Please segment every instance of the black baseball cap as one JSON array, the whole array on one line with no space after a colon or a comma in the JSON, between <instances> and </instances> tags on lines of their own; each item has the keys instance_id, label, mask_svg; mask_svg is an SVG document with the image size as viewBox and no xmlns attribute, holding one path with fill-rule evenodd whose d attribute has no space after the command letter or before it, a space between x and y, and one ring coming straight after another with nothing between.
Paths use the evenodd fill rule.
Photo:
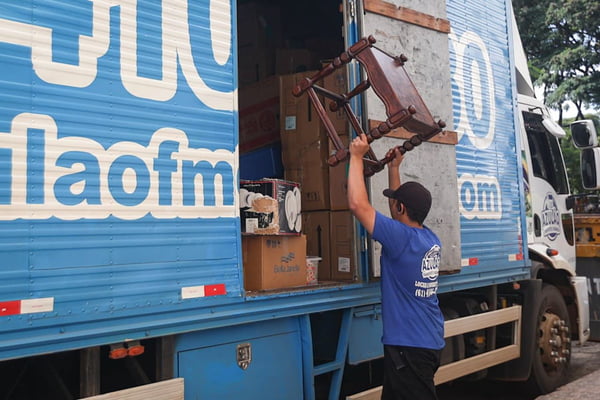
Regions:
<instances>
[{"instance_id":1,"label":"black baseball cap","mask_svg":"<svg viewBox=\"0 0 600 400\"><path fill-rule=\"evenodd\" d=\"M431 207L432 199L430 192L424 186L417 182L410 181L403 184L396 190L390 189L385 189L383 192L384 196L397 200L409 208L425 216L427 215Z\"/></svg>"}]
</instances>

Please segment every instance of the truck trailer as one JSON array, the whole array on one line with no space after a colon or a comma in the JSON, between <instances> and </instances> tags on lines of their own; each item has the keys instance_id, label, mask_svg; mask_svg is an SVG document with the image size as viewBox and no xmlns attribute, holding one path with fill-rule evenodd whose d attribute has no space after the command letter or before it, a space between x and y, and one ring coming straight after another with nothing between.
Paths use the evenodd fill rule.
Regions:
<instances>
[{"instance_id":1,"label":"truck trailer","mask_svg":"<svg viewBox=\"0 0 600 400\"><path fill-rule=\"evenodd\" d=\"M443 132L407 154L402 179L418 180L431 190L434 204L425 224L438 234L443 245L438 295L446 321L446 344L435 384L464 378L527 381L536 393L547 393L563 383L569 366L571 340L584 343L590 335L586 281L576 273L572 200L559 142L566 135L535 95L509 0L361 1L126 0L30 1L1 3L0 10L0 367L4 381L0 391L5 399L124 398L182 399L217 398L303 399L376 398L381 382L381 324L379 244L371 240L331 188L343 191L346 164L327 166L328 140L307 96L293 97L292 85L328 63L360 39L372 35L379 50L392 56L405 55L405 69L432 114L448 124ZM259 225L243 219L249 192L241 196L241 181L296 182L301 206L282 212L297 217L286 232L251 233ZM291 240L299 241L299 252L285 251L270 274L305 273L304 251L320 260L318 281L269 286L255 275L266 272L247 255L245 246L263 246L266 254ZM386 120L385 107L369 89L349 102L365 131ZM585 125L583 172L590 188L599 188L594 125ZM346 94L366 78L365 68L353 60L328 84ZM385 172L367 178L371 198L377 210L387 213ZM412 137L410 131L397 129L372 143L373 152L380 154ZM348 122L337 122L348 138L355 134Z\"/></svg>"}]
</instances>

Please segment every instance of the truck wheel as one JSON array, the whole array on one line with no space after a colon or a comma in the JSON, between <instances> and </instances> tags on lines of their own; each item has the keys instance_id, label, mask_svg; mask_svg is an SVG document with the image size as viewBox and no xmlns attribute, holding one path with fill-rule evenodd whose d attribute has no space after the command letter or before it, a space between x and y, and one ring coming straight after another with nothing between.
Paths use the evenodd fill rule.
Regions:
<instances>
[{"instance_id":1,"label":"truck wheel","mask_svg":"<svg viewBox=\"0 0 600 400\"><path fill-rule=\"evenodd\" d=\"M569 325L569 317L566 305L558 289L554 285L544 284L542 288L542 297L538 314L537 340L533 349L532 369L529 381L532 389L538 394L545 394L551 392L566 382L566 375L570 362L571 343Z\"/></svg>"}]
</instances>

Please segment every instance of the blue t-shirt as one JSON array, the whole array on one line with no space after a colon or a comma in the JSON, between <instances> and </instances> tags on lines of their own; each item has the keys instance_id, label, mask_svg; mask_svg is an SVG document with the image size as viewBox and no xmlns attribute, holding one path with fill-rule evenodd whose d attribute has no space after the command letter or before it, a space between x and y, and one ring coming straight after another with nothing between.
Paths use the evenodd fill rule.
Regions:
<instances>
[{"instance_id":1,"label":"blue t-shirt","mask_svg":"<svg viewBox=\"0 0 600 400\"><path fill-rule=\"evenodd\" d=\"M432 349L440 349L444 347L444 321L437 298L438 280L441 251L441 244L437 236L428 227L413 228L377 212L372 237L382 244L381 263L381 282L382 298L383 344L416 347Z\"/></svg>"}]
</instances>

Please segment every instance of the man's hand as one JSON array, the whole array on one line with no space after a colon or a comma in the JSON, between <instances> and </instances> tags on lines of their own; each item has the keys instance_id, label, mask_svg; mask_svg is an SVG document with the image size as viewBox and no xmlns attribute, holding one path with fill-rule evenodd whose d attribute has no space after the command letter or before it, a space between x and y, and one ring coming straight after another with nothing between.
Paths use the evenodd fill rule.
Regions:
<instances>
[{"instance_id":1,"label":"man's hand","mask_svg":"<svg viewBox=\"0 0 600 400\"><path fill-rule=\"evenodd\" d=\"M390 157L393 153L395 156L388 164L388 168L391 169L398 169L398 168L402 162L404 157L404 155L400 152L399 147L395 147L391 149L386 153L386 157Z\"/></svg>"},{"instance_id":2,"label":"man's hand","mask_svg":"<svg viewBox=\"0 0 600 400\"><path fill-rule=\"evenodd\" d=\"M358 157L362 158L369 150L369 145L367 137L364 133L354 138L352 142L351 142L349 150L352 157Z\"/></svg>"}]
</instances>

